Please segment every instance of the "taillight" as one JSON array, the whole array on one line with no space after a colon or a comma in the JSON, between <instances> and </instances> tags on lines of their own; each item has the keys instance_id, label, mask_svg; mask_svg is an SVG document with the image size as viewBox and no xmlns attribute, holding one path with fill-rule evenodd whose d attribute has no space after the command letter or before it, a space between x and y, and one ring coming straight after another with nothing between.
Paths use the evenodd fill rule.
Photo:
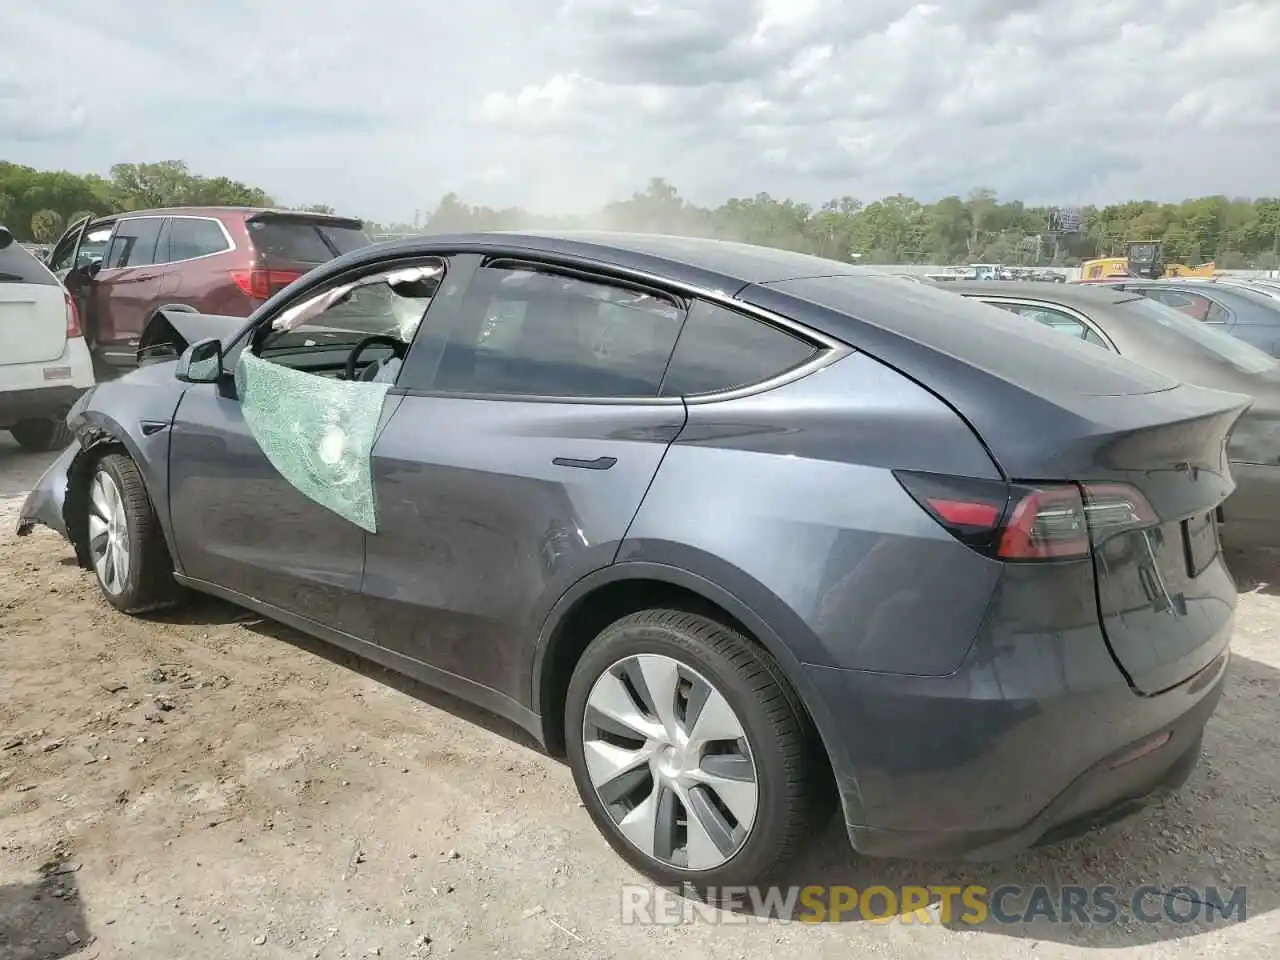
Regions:
<instances>
[{"instance_id":1,"label":"taillight","mask_svg":"<svg viewBox=\"0 0 1280 960\"><path fill-rule=\"evenodd\" d=\"M1000 535L996 555L1005 560L1031 560L1076 558L1088 555L1090 548L1089 532L1082 497L1078 486L1064 486L1020 489Z\"/></svg>"},{"instance_id":2,"label":"taillight","mask_svg":"<svg viewBox=\"0 0 1280 960\"><path fill-rule=\"evenodd\" d=\"M1091 550L1110 537L1159 523L1158 518L1143 495L1130 485L1116 483L1027 485L895 470L895 475L915 500L957 539L986 555L1006 561L1033 561L1087 558Z\"/></svg>"},{"instance_id":3,"label":"taillight","mask_svg":"<svg viewBox=\"0 0 1280 960\"><path fill-rule=\"evenodd\" d=\"M78 311L74 298L68 292L64 292L66 324L65 338L69 339L82 336L82 329L79 318Z\"/></svg>"},{"instance_id":4,"label":"taillight","mask_svg":"<svg viewBox=\"0 0 1280 960\"><path fill-rule=\"evenodd\" d=\"M232 271L231 276L237 287L249 297L261 300L269 299L275 291L287 286L302 275L302 271L270 270L255 268L250 270Z\"/></svg>"}]
</instances>

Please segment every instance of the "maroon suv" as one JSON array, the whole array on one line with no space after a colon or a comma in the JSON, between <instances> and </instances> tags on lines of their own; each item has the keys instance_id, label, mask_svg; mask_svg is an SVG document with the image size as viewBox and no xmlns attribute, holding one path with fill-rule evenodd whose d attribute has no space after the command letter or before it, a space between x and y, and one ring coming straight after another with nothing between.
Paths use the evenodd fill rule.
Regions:
<instances>
[{"instance_id":1,"label":"maroon suv","mask_svg":"<svg viewBox=\"0 0 1280 960\"><path fill-rule=\"evenodd\" d=\"M248 316L260 303L316 265L370 243L360 220L320 214L241 207L189 207L127 212L78 221L61 237L47 263L75 296L100 376L134 364L139 333L157 310L175 308L229 316Z\"/></svg>"}]
</instances>

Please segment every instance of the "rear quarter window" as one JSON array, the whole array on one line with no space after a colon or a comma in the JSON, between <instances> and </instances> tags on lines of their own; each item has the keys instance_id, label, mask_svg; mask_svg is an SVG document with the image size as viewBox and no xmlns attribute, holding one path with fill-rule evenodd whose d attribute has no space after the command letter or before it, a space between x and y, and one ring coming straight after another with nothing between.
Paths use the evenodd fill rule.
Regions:
<instances>
[{"instance_id":1,"label":"rear quarter window","mask_svg":"<svg viewBox=\"0 0 1280 960\"><path fill-rule=\"evenodd\" d=\"M0 251L0 283L23 283L56 286L59 282L53 274L41 264L37 258L16 241Z\"/></svg>"},{"instance_id":2,"label":"rear quarter window","mask_svg":"<svg viewBox=\"0 0 1280 960\"><path fill-rule=\"evenodd\" d=\"M1066 336L995 307L950 292L917 284L902 284L866 277L847 276L788 280L768 285L772 288L832 310L930 348L1046 399L1092 396L1121 396L1155 392L1176 387L1174 380L1083 341ZM839 337L854 336L855 326L842 331L837 319L828 331Z\"/></svg>"},{"instance_id":3,"label":"rear quarter window","mask_svg":"<svg viewBox=\"0 0 1280 960\"><path fill-rule=\"evenodd\" d=\"M169 257L173 261L181 261L214 254L229 250L229 245L226 236L218 223L212 220L183 217L173 217L170 223Z\"/></svg>"},{"instance_id":4,"label":"rear quarter window","mask_svg":"<svg viewBox=\"0 0 1280 960\"><path fill-rule=\"evenodd\" d=\"M804 363L818 352L814 345L791 334L740 313L702 301L695 301L688 313L662 386L663 396L687 396L727 391L761 382L784 373Z\"/></svg>"}]
</instances>

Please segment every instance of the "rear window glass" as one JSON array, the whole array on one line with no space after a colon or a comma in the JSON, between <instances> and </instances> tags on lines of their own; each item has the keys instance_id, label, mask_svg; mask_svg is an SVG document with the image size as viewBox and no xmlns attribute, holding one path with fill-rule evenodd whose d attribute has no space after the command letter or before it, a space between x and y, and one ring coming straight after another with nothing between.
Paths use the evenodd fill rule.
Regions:
<instances>
[{"instance_id":1,"label":"rear window glass","mask_svg":"<svg viewBox=\"0 0 1280 960\"><path fill-rule=\"evenodd\" d=\"M1146 297L1137 297L1131 300L1121 301L1120 306L1133 311L1194 342L1203 350L1243 371L1250 373L1261 373L1275 368L1278 362L1275 358L1245 342L1213 326L1209 326L1166 304Z\"/></svg>"},{"instance_id":2,"label":"rear window glass","mask_svg":"<svg viewBox=\"0 0 1280 960\"><path fill-rule=\"evenodd\" d=\"M320 233L335 246L339 253L346 253L371 244L370 239L361 230L331 227L319 227Z\"/></svg>"},{"instance_id":3,"label":"rear window glass","mask_svg":"<svg viewBox=\"0 0 1280 960\"><path fill-rule=\"evenodd\" d=\"M57 285L58 281L34 256L19 243L15 241L5 248L0 250L0 283L25 283L47 285Z\"/></svg>"},{"instance_id":4,"label":"rear window glass","mask_svg":"<svg viewBox=\"0 0 1280 960\"><path fill-rule=\"evenodd\" d=\"M362 231L321 225L301 221L268 220L249 222L250 235L256 249L266 257L303 263L323 263L340 254L366 246L371 243Z\"/></svg>"},{"instance_id":5,"label":"rear window glass","mask_svg":"<svg viewBox=\"0 0 1280 960\"><path fill-rule=\"evenodd\" d=\"M782 281L769 285L782 293L791 294L927 346L1046 399L1088 396L1120 396L1154 392L1173 388L1178 382L1140 365L1004 311L950 292L921 284L908 284L866 277L846 276ZM831 324L831 333L841 336L838 320Z\"/></svg>"}]
</instances>

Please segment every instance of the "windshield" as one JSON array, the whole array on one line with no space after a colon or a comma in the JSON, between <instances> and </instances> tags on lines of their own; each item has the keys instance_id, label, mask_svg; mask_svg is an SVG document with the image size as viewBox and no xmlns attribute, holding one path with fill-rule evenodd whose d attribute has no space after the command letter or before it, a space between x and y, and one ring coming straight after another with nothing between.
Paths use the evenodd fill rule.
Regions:
<instances>
[{"instance_id":1,"label":"windshield","mask_svg":"<svg viewBox=\"0 0 1280 960\"><path fill-rule=\"evenodd\" d=\"M1190 339L1219 358L1248 373L1260 373L1276 368L1277 360L1271 356L1247 343L1193 318L1170 306L1141 296L1119 302L1124 306L1141 313L1158 323Z\"/></svg>"}]
</instances>

